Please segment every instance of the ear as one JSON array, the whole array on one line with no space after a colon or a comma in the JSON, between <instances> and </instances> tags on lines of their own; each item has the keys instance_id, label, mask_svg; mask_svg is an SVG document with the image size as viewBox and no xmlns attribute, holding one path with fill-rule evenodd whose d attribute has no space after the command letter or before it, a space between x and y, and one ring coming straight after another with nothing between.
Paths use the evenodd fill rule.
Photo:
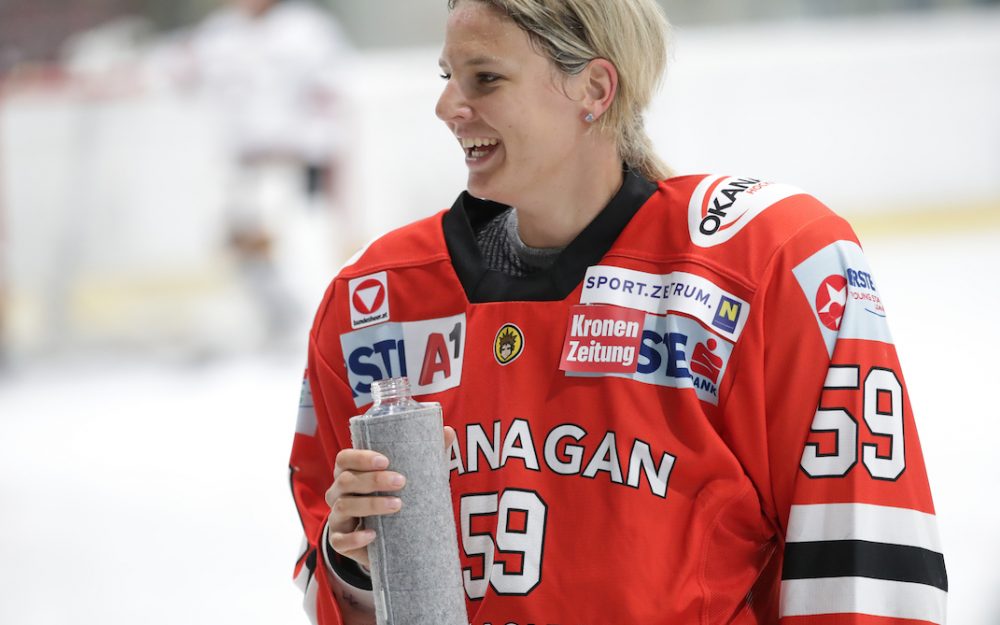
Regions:
<instances>
[{"instance_id":1,"label":"ear","mask_svg":"<svg viewBox=\"0 0 1000 625\"><path fill-rule=\"evenodd\" d=\"M583 102L589 111L593 113L595 118L599 118L611 105L617 92L618 82L618 73L616 67L608 59L596 58L589 62L583 73L585 96Z\"/></svg>"}]
</instances>

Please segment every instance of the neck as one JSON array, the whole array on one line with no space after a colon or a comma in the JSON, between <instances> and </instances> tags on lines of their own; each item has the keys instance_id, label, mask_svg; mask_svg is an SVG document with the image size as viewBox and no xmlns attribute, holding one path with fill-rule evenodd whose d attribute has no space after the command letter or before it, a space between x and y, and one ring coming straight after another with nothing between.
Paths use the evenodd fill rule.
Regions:
<instances>
[{"instance_id":1,"label":"neck","mask_svg":"<svg viewBox=\"0 0 1000 625\"><path fill-rule=\"evenodd\" d=\"M518 233L522 241L528 246L538 248L561 248L569 244L603 209L620 188L623 182L622 166L614 144L599 146L578 162L563 168L564 175L552 180L552 184L537 198L531 198L517 204Z\"/></svg>"}]
</instances>

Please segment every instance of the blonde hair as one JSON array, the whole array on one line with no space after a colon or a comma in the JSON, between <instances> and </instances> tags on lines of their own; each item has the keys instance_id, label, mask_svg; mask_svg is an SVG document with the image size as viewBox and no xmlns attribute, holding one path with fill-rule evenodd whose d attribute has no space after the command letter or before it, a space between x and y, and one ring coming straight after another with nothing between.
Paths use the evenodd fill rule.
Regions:
<instances>
[{"instance_id":1,"label":"blonde hair","mask_svg":"<svg viewBox=\"0 0 1000 625\"><path fill-rule=\"evenodd\" d=\"M619 80L617 93L610 107L597 122L598 127L615 135L620 158L631 169L649 180L655 181L671 176L671 170L655 153L644 126L643 115L659 85L666 66L667 48L670 26L664 14L655 0L475 0L492 6L508 16L523 30L560 71L568 75L579 74L594 58L603 58L613 63L618 72ZM448 0L449 9L453 9L459 0Z\"/></svg>"}]
</instances>

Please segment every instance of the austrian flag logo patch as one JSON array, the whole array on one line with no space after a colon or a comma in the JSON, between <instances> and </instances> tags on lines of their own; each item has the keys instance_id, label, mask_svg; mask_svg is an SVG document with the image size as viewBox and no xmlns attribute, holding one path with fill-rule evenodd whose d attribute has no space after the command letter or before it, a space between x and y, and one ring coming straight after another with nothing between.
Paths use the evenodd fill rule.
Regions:
<instances>
[{"instance_id":1,"label":"austrian flag logo patch","mask_svg":"<svg viewBox=\"0 0 1000 625\"><path fill-rule=\"evenodd\" d=\"M352 328L356 329L369 326L389 320L388 278L386 271L350 280L349 285L349 303L351 316Z\"/></svg>"}]
</instances>

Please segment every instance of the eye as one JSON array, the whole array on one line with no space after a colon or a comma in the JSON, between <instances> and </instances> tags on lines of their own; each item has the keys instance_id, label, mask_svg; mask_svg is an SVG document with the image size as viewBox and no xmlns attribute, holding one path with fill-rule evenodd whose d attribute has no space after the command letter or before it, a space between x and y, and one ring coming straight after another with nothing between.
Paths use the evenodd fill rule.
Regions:
<instances>
[{"instance_id":1,"label":"eye","mask_svg":"<svg viewBox=\"0 0 1000 625\"><path fill-rule=\"evenodd\" d=\"M439 77L445 80L449 80L451 78L451 74L450 74L446 72L442 72Z\"/></svg>"},{"instance_id":2,"label":"eye","mask_svg":"<svg viewBox=\"0 0 1000 625\"><path fill-rule=\"evenodd\" d=\"M502 77L496 74L484 72L477 74L477 80L482 84L490 84L494 83Z\"/></svg>"}]
</instances>

